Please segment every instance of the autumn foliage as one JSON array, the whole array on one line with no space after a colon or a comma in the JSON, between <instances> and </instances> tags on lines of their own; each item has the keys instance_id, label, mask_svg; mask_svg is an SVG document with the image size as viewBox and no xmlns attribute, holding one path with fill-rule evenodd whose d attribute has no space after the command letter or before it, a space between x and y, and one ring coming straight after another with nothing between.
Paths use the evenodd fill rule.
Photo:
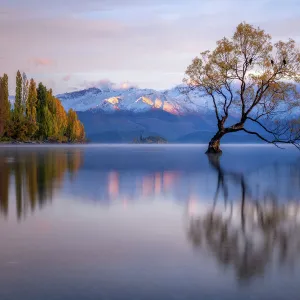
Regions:
<instances>
[{"instance_id":1,"label":"autumn foliage","mask_svg":"<svg viewBox=\"0 0 300 300\"><path fill-rule=\"evenodd\" d=\"M71 110L67 113L64 109L61 103L53 94L51 89L48 90L41 82L38 87L33 79L28 81L25 73L21 74L18 70L16 78L16 89L14 107L11 109L8 92L8 77L5 73L0 79L0 140L33 141L70 142L81 142L85 141L85 133L83 125L78 119L76 112Z\"/></svg>"},{"instance_id":2,"label":"autumn foliage","mask_svg":"<svg viewBox=\"0 0 300 300\"><path fill-rule=\"evenodd\" d=\"M219 40L214 50L202 52L198 57L194 58L191 64L187 67L185 82L193 89L198 89L211 103L215 113L217 124L217 131L210 141L207 153L221 153L220 141L226 134L240 132L252 135L267 143L276 145L285 144L292 144L300 149L300 130L299 121L292 118L294 109L299 107L300 95L296 85L300 83L300 50L295 41L291 39L285 42L281 41L273 43L270 35L263 30L246 23L241 23L237 27L232 37ZM230 123L230 118L233 114L238 116L235 124Z\"/></svg>"}]
</instances>

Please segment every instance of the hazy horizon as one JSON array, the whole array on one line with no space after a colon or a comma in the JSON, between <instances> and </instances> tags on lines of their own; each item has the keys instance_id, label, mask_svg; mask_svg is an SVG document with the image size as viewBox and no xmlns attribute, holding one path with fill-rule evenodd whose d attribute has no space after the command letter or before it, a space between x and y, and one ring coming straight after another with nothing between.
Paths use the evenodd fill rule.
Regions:
<instances>
[{"instance_id":1,"label":"hazy horizon","mask_svg":"<svg viewBox=\"0 0 300 300\"><path fill-rule=\"evenodd\" d=\"M151 88L160 90L170 88L181 83L186 68L193 58L202 51L213 48L216 41L224 36L231 36L238 23L245 21L264 29L273 36L274 40L293 38L300 43L300 34L298 30L300 23L300 2L295 0L279 1L275 0L251 1L225 0L199 1L193 0L181 1L157 0L148 1L122 0L101 1L89 0L83 2L78 0L61 2L57 0L44 1L42 6L38 0L0 0L0 32L2 39L0 54L1 71L8 73L10 80L10 93L14 94L14 77L18 69L27 73L28 77L33 77L38 81L42 81L57 94L95 86L108 85L122 86L124 83L142 88Z\"/></svg>"}]
</instances>

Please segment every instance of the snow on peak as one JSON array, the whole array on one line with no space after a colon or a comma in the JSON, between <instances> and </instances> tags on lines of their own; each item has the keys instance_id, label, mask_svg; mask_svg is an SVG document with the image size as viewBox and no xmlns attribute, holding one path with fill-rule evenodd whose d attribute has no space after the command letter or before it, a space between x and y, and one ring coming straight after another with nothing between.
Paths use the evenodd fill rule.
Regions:
<instances>
[{"instance_id":1,"label":"snow on peak","mask_svg":"<svg viewBox=\"0 0 300 300\"><path fill-rule=\"evenodd\" d=\"M198 95L196 91L191 91L185 92L181 86L178 86L170 90L158 91L150 89L139 89L134 87L130 87L125 84L120 89L110 89L90 88L85 90L57 95L66 110L71 108L76 111L99 110L110 112L117 110L136 112L145 112L154 109L163 110L173 114L183 114L188 112L190 113L202 111L205 109L205 100Z\"/></svg>"}]
</instances>

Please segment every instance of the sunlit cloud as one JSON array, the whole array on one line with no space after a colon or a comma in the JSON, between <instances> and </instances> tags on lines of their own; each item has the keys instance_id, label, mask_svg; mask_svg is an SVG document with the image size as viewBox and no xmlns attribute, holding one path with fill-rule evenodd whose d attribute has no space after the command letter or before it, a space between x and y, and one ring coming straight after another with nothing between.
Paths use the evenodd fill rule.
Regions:
<instances>
[{"instance_id":1,"label":"sunlit cloud","mask_svg":"<svg viewBox=\"0 0 300 300\"><path fill-rule=\"evenodd\" d=\"M84 82L80 84L81 87L86 89L91 88L108 89L112 89L115 85L114 83L107 79L102 79L98 80L93 80L89 81L85 80Z\"/></svg>"},{"instance_id":2,"label":"sunlit cloud","mask_svg":"<svg viewBox=\"0 0 300 300\"><path fill-rule=\"evenodd\" d=\"M129 82L124 82L118 85L117 83L115 86L117 89L122 89L124 90L132 88L136 88L139 87L135 84L133 84Z\"/></svg>"},{"instance_id":3,"label":"sunlit cloud","mask_svg":"<svg viewBox=\"0 0 300 300\"><path fill-rule=\"evenodd\" d=\"M71 75L69 74L67 75L62 78L64 82L65 81L69 81L71 79Z\"/></svg>"},{"instance_id":4,"label":"sunlit cloud","mask_svg":"<svg viewBox=\"0 0 300 300\"><path fill-rule=\"evenodd\" d=\"M45 58L35 58L31 60L33 63L34 64L37 66L49 66L53 65L53 61L51 59Z\"/></svg>"},{"instance_id":5,"label":"sunlit cloud","mask_svg":"<svg viewBox=\"0 0 300 300\"><path fill-rule=\"evenodd\" d=\"M132 84L128 82L119 83L115 83L111 81L108 79L101 79L99 80L89 80L91 81L86 80L82 83L80 85L81 87L86 89L91 88L107 89L127 89L137 87L139 86Z\"/></svg>"}]
</instances>

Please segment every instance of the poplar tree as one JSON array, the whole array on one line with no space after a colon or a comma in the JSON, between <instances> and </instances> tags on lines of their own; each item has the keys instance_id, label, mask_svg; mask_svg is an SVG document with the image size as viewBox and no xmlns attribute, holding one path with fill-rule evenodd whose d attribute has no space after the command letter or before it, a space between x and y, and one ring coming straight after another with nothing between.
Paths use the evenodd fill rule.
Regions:
<instances>
[{"instance_id":1,"label":"poplar tree","mask_svg":"<svg viewBox=\"0 0 300 300\"><path fill-rule=\"evenodd\" d=\"M21 74L18 70L16 77L16 88L14 108L12 114L10 112L10 106L8 90L8 77L5 73L0 79L0 138L5 136L14 140L26 141L34 139L45 139L49 141L60 142L77 142L85 140L85 134L83 125L78 119L76 112L71 109L67 114L59 99L55 98L51 89L48 90L41 82L36 88L36 83L32 78L29 82L25 73Z\"/></svg>"},{"instance_id":2,"label":"poplar tree","mask_svg":"<svg viewBox=\"0 0 300 300\"><path fill-rule=\"evenodd\" d=\"M11 107L9 99L8 81L8 75L6 74L4 74L2 78L2 84L4 95L4 101L5 117L6 119L4 120L8 121L10 117L10 111Z\"/></svg>"},{"instance_id":3,"label":"poplar tree","mask_svg":"<svg viewBox=\"0 0 300 300\"><path fill-rule=\"evenodd\" d=\"M37 123L37 94L36 85L35 81L31 78L28 91L28 97L26 103L26 116L28 124L28 134L31 138L35 134L38 128Z\"/></svg>"},{"instance_id":4,"label":"poplar tree","mask_svg":"<svg viewBox=\"0 0 300 300\"><path fill-rule=\"evenodd\" d=\"M38 99L37 106L37 120L39 124L39 136L40 138L44 138L46 137L45 128L45 110L46 106L47 90L45 86L41 83L39 83L37 90L37 101Z\"/></svg>"},{"instance_id":5,"label":"poplar tree","mask_svg":"<svg viewBox=\"0 0 300 300\"><path fill-rule=\"evenodd\" d=\"M83 125L78 119L78 117L75 111L71 109L68 112L68 121L67 132L67 136L70 142L83 141L85 140L85 134Z\"/></svg>"},{"instance_id":6,"label":"poplar tree","mask_svg":"<svg viewBox=\"0 0 300 300\"><path fill-rule=\"evenodd\" d=\"M23 112L22 101L22 77L20 71L18 71L16 77L16 90L14 108L14 118L17 122L18 121L22 119Z\"/></svg>"},{"instance_id":7,"label":"poplar tree","mask_svg":"<svg viewBox=\"0 0 300 300\"><path fill-rule=\"evenodd\" d=\"M8 78L7 74L4 74L2 78L0 76L0 137L4 135L6 131L10 117L10 104L9 100L8 83Z\"/></svg>"},{"instance_id":8,"label":"poplar tree","mask_svg":"<svg viewBox=\"0 0 300 300\"><path fill-rule=\"evenodd\" d=\"M26 104L28 97L29 85L29 81L28 83L27 77L24 71L22 74L22 106L23 112L26 111Z\"/></svg>"},{"instance_id":9,"label":"poplar tree","mask_svg":"<svg viewBox=\"0 0 300 300\"><path fill-rule=\"evenodd\" d=\"M67 134L68 140L72 142L76 140L76 127L77 117L76 112L71 109L68 112L68 121Z\"/></svg>"},{"instance_id":10,"label":"poplar tree","mask_svg":"<svg viewBox=\"0 0 300 300\"><path fill-rule=\"evenodd\" d=\"M36 107L37 103L37 95L36 84L34 80L32 78L30 81L28 93L28 98L26 104L26 115L29 120L36 122L37 115L37 111Z\"/></svg>"},{"instance_id":11,"label":"poplar tree","mask_svg":"<svg viewBox=\"0 0 300 300\"><path fill-rule=\"evenodd\" d=\"M2 77L0 77L0 139L4 134L5 121L4 116L4 94L2 84Z\"/></svg>"}]
</instances>

